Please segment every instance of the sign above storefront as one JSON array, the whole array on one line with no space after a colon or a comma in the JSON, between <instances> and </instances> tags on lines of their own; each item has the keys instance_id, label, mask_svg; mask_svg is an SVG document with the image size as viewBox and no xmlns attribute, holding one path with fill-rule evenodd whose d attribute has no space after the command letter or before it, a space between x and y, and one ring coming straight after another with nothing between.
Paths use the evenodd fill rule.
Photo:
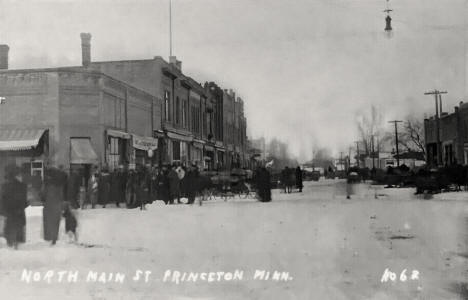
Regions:
<instances>
[{"instance_id":1,"label":"sign above storefront","mask_svg":"<svg viewBox=\"0 0 468 300\"><path fill-rule=\"evenodd\" d=\"M158 145L158 140L154 138L148 137L144 137L132 134L133 147L136 149L147 151L157 149Z\"/></svg>"}]
</instances>

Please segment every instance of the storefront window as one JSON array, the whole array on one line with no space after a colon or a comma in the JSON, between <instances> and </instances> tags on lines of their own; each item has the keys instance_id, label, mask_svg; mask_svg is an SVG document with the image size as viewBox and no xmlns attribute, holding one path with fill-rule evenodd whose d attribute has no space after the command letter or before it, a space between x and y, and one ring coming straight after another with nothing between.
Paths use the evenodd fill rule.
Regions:
<instances>
[{"instance_id":1,"label":"storefront window","mask_svg":"<svg viewBox=\"0 0 468 300\"><path fill-rule=\"evenodd\" d=\"M183 127L186 128L187 128L187 101L183 101L182 117Z\"/></svg>"},{"instance_id":2,"label":"storefront window","mask_svg":"<svg viewBox=\"0 0 468 300\"><path fill-rule=\"evenodd\" d=\"M165 91L164 96L165 114L165 119L166 121L170 121L170 93L169 91Z\"/></svg>"},{"instance_id":3,"label":"storefront window","mask_svg":"<svg viewBox=\"0 0 468 300\"><path fill-rule=\"evenodd\" d=\"M173 152L172 159L175 160L181 160L180 142L178 141L172 141L172 148Z\"/></svg>"},{"instance_id":4,"label":"storefront window","mask_svg":"<svg viewBox=\"0 0 468 300\"><path fill-rule=\"evenodd\" d=\"M181 156L180 160L185 163L189 162L188 161L188 150L187 143L185 142L181 142L180 145L180 156Z\"/></svg>"},{"instance_id":5,"label":"storefront window","mask_svg":"<svg viewBox=\"0 0 468 300\"><path fill-rule=\"evenodd\" d=\"M41 179L45 178L44 177L44 170L43 161L41 160L34 160L32 161L31 162L31 176L33 177L40 176Z\"/></svg>"},{"instance_id":6,"label":"storefront window","mask_svg":"<svg viewBox=\"0 0 468 300\"><path fill-rule=\"evenodd\" d=\"M119 139L115 137L108 137L108 165L111 170L117 168L120 163L120 152Z\"/></svg>"},{"instance_id":7,"label":"storefront window","mask_svg":"<svg viewBox=\"0 0 468 300\"><path fill-rule=\"evenodd\" d=\"M180 122L180 101L178 95L176 98L176 124L179 124Z\"/></svg>"}]
</instances>

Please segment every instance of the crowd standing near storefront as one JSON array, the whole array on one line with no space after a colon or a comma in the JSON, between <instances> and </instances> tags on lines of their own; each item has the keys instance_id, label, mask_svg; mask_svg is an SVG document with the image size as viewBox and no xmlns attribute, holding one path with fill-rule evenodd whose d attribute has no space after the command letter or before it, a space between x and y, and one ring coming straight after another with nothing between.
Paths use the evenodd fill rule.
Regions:
<instances>
[{"instance_id":1,"label":"crowd standing near storefront","mask_svg":"<svg viewBox=\"0 0 468 300\"><path fill-rule=\"evenodd\" d=\"M231 89L224 89L212 81L201 84L182 71L182 62L172 55L168 61L159 56L150 59L113 61L91 61L91 33L80 33L82 58L81 65L55 68L23 69L8 69L9 46L0 47L0 89L8 92L3 95L0 110L0 173L1 215L5 216L5 234L13 248L24 241L25 216L23 211L27 205L43 205L43 237L53 245L57 242L61 217L66 215L71 233L79 224L79 219L74 222L73 212L77 209L92 209L109 206L145 209L147 204L159 199L167 205L186 203L193 204L201 191L212 187L211 177L219 173L228 173L234 169L253 170L259 166L253 159L247 135L247 120L244 113L244 100ZM261 199L269 199L267 173L259 170L259 181L257 185L262 194Z\"/></svg>"}]
</instances>

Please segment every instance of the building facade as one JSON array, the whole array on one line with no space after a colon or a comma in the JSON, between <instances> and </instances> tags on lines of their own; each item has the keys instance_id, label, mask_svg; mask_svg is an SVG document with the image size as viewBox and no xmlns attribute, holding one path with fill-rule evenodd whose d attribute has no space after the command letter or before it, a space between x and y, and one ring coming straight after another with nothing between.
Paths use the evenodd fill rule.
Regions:
<instances>
[{"instance_id":1,"label":"building facade","mask_svg":"<svg viewBox=\"0 0 468 300\"><path fill-rule=\"evenodd\" d=\"M69 169L82 165L89 170L92 165L113 169L122 165L134 168L139 165L158 164L179 162L183 164L196 163L203 169L220 170L247 166L244 162L247 150L246 121L242 100L233 93L221 89L214 83L207 83L203 86L192 78L183 74L181 62L174 57L170 57L169 62L158 56L153 59L95 62L91 58L91 34L81 34L82 49L82 66L48 69L8 70L8 46L0 44L0 100L0 155L4 164L12 160L24 165L29 164L30 169L39 164L57 166L62 165Z\"/></svg>"},{"instance_id":2,"label":"building facade","mask_svg":"<svg viewBox=\"0 0 468 300\"><path fill-rule=\"evenodd\" d=\"M42 176L44 166L62 166L66 169L81 168L88 173L93 165L114 169L123 164L133 166L151 163L152 158L148 157L148 150L155 151L158 145L157 140L152 137L153 127L160 117L160 106L156 98L145 92L101 73L80 68L60 68L56 69L21 70L0 70L0 90L4 99L0 107L0 152L1 160L0 171L8 162L14 162L26 169L41 166L38 171Z\"/></svg>"},{"instance_id":3,"label":"building facade","mask_svg":"<svg viewBox=\"0 0 468 300\"><path fill-rule=\"evenodd\" d=\"M453 113L442 113L439 117L435 116L424 120L424 127L427 159L427 163L432 166L449 165L457 163L464 164L464 165L468 164L468 103L459 102L461 103L455 108ZM437 130L439 130L438 135Z\"/></svg>"}]
</instances>

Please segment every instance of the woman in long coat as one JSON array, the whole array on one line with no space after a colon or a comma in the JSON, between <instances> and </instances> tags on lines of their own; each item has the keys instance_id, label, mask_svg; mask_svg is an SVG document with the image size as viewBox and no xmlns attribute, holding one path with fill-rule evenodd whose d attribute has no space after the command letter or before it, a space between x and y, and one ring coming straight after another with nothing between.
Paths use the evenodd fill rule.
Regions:
<instances>
[{"instance_id":1,"label":"woman in long coat","mask_svg":"<svg viewBox=\"0 0 468 300\"><path fill-rule=\"evenodd\" d=\"M56 169L50 169L46 171L46 176L44 192L43 224L44 226L44 239L51 242L53 246L58 239L58 235L61 217L62 207L63 200L66 198L67 192L67 177L64 172Z\"/></svg>"},{"instance_id":2,"label":"woman in long coat","mask_svg":"<svg viewBox=\"0 0 468 300\"><path fill-rule=\"evenodd\" d=\"M13 247L17 249L18 243L25 243L25 226L26 224L25 209L28 206L27 201L27 189L26 184L22 182L18 167L15 165L10 165L6 167L6 181L2 186L2 193L1 197L3 213L6 218L4 233L8 246Z\"/></svg>"},{"instance_id":3,"label":"woman in long coat","mask_svg":"<svg viewBox=\"0 0 468 300\"><path fill-rule=\"evenodd\" d=\"M169 171L168 177L169 181L169 192L170 196L169 200L169 204L174 204L174 200L177 199L177 203L180 203L180 180L177 172L175 166Z\"/></svg>"},{"instance_id":4,"label":"woman in long coat","mask_svg":"<svg viewBox=\"0 0 468 300\"><path fill-rule=\"evenodd\" d=\"M299 190L299 192L302 192L303 186L303 180L302 171L300 167L298 166L296 169L295 174L296 186Z\"/></svg>"}]
</instances>

